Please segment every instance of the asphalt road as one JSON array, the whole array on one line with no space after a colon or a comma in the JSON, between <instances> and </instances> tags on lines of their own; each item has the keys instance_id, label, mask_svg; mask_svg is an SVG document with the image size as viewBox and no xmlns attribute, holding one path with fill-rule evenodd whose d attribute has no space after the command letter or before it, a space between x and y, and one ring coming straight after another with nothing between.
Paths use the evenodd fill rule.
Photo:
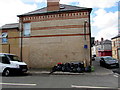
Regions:
<instances>
[{"instance_id":1,"label":"asphalt road","mask_svg":"<svg viewBox=\"0 0 120 90\"><path fill-rule=\"evenodd\" d=\"M114 90L120 86L119 84L118 86L119 74L114 73L110 74L91 74L87 73L89 74L73 75L50 75L46 74L34 75L30 74L21 76L14 76L6 77L2 77L2 83L1 81L0 85L2 85L2 88L30 88L28 89L37 88L77 88L81 89L79 88L85 88L80 90L90 90L88 89L93 90L90 88L92 88L95 90L99 89L100 88L102 89L99 90L106 90L102 88L107 88L105 89L109 90L113 90L114 87ZM99 70L105 69L102 67L100 67L98 62L96 62L98 61L94 62L94 64L96 67L96 68L97 71L94 71L99 73ZM93 88L98 88L96 89Z\"/></svg>"},{"instance_id":2,"label":"asphalt road","mask_svg":"<svg viewBox=\"0 0 120 90\"><path fill-rule=\"evenodd\" d=\"M77 88L75 87L83 88L80 86L87 87L85 86L90 87L103 87L101 88L105 87L110 88L108 87L117 88L118 86L118 75L113 74L109 75L40 75L34 76L30 75L26 76L16 76L6 77L2 77L2 84L1 82L2 88Z\"/></svg>"},{"instance_id":3,"label":"asphalt road","mask_svg":"<svg viewBox=\"0 0 120 90\"><path fill-rule=\"evenodd\" d=\"M119 68L112 68L108 70L111 70L115 73L120 74L120 60L119 63ZM99 66L99 58L97 59L96 60L94 64L98 66Z\"/></svg>"}]
</instances>

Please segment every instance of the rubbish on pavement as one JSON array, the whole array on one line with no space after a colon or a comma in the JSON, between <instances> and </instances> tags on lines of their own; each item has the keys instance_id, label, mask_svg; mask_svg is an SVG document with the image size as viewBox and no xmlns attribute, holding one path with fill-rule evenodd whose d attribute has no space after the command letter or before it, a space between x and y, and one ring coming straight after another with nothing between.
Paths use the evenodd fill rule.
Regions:
<instances>
[{"instance_id":1,"label":"rubbish on pavement","mask_svg":"<svg viewBox=\"0 0 120 90\"><path fill-rule=\"evenodd\" d=\"M68 63L57 63L57 65L51 68L53 69L51 70L50 74L57 71L68 72L78 73L87 72L91 72L92 71L93 73L94 69L94 68L95 67L91 66L84 67L84 63L82 62L68 62L70 63L66 62Z\"/></svg>"}]
</instances>

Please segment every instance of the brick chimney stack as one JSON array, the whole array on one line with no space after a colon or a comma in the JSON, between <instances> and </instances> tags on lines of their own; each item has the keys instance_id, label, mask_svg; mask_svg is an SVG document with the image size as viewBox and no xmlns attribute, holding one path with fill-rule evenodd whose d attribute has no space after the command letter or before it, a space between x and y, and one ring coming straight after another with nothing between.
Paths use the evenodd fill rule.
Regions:
<instances>
[{"instance_id":1,"label":"brick chimney stack","mask_svg":"<svg viewBox=\"0 0 120 90\"><path fill-rule=\"evenodd\" d=\"M58 11L60 8L60 3L59 5L60 0L47 0L47 11Z\"/></svg>"}]
</instances>

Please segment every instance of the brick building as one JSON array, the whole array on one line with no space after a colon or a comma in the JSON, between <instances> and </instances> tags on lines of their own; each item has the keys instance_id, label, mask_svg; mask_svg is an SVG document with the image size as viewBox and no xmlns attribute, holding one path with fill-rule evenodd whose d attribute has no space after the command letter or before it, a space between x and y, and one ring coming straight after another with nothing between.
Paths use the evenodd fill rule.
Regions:
<instances>
[{"instance_id":1,"label":"brick building","mask_svg":"<svg viewBox=\"0 0 120 90\"><path fill-rule=\"evenodd\" d=\"M0 29L0 47L3 49L0 49L0 52L7 53L14 53L18 55L19 56L20 54L19 51L20 53L19 48L20 44L19 46L20 42L19 44L19 38L17 37L20 37L19 26L19 24L17 23L13 23L11 24L7 24L3 25Z\"/></svg>"},{"instance_id":2,"label":"brick building","mask_svg":"<svg viewBox=\"0 0 120 90\"><path fill-rule=\"evenodd\" d=\"M47 0L47 7L30 12L20 15L18 15L19 19L19 29L20 34L19 35L22 35L22 39L21 36L19 38L19 43L22 40L22 55L20 55L23 61L24 59L30 67L33 68L48 68L53 66L57 63L60 62L65 63L63 62L78 61L84 61L87 66L91 64L91 39L90 20L90 14L92 9L90 8L86 8L73 6L69 5L59 4L59 0ZM19 45L20 52L21 50L20 46ZM18 44L21 45L20 43Z\"/></svg>"},{"instance_id":3,"label":"brick building","mask_svg":"<svg viewBox=\"0 0 120 90\"><path fill-rule=\"evenodd\" d=\"M117 59L120 59L120 34L112 38L112 56Z\"/></svg>"},{"instance_id":4,"label":"brick building","mask_svg":"<svg viewBox=\"0 0 120 90\"><path fill-rule=\"evenodd\" d=\"M99 40L95 41L95 44L92 48L92 55L95 55L99 57L100 56L112 56L112 42L109 40L105 40L102 38L101 37L101 41L97 41Z\"/></svg>"}]
</instances>

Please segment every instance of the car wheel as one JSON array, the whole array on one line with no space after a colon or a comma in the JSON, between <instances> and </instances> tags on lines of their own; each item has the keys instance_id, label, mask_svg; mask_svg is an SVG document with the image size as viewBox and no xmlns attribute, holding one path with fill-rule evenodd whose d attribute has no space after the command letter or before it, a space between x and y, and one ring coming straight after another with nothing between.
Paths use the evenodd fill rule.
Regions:
<instances>
[{"instance_id":1,"label":"car wheel","mask_svg":"<svg viewBox=\"0 0 120 90\"><path fill-rule=\"evenodd\" d=\"M3 73L3 76L9 76L10 74L10 69L5 69Z\"/></svg>"}]
</instances>

